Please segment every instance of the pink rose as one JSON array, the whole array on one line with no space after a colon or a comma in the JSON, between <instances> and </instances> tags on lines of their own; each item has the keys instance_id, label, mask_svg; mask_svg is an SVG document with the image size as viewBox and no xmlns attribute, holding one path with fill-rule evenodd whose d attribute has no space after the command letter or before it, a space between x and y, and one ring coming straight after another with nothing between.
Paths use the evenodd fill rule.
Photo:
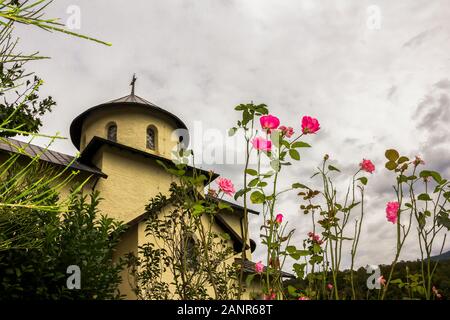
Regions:
<instances>
[{"instance_id":1,"label":"pink rose","mask_svg":"<svg viewBox=\"0 0 450 320\"><path fill-rule=\"evenodd\" d=\"M312 233L314 232L310 232L309 231L308 236L312 241L317 243L317 244L321 245L323 244L323 240L321 240L319 235L317 234Z\"/></svg>"},{"instance_id":2,"label":"pink rose","mask_svg":"<svg viewBox=\"0 0 450 320\"><path fill-rule=\"evenodd\" d=\"M235 189L233 184L231 180L224 178L219 178L217 183L219 187L219 189L225 193L226 194L231 196L235 193Z\"/></svg>"},{"instance_id":3,"label":"pink rose","mask_svg":"<svg viewBox=\"0 0 450 320\"><path fill-rule=\"evenodd\" d=\"M276 223L281 224L283 219L283 215L281 214L277 214L276 218L275 219Z\"/></svg>"},{"instance_id":4,"label":"pink rose","mask_svg":"<svg viewBox=\"0 0 450 320\"><path fill-rule=\"evenodd\" d=\"M272 142L262 137L255 137L251 142L254 148L260 151L264 151L269 152L271 151Z\"/></svg>"},{"instance_id":5,"label":"pink rose","mask_svg":"<svg viewBox=\"0 0 450 320\"><path fill-rule=\"evenodd\" d=\"M397 221L399 208L399 203L397 202L388 202L386 208L386 216L388 221L393 223L394 225Z\"/></svg>"},{"instance_id":6,"label":"pink rose","mask_svg":"<svg viewBox=\"0 0 450 320\"><path fill-rule=\"evenodd\" d=\"M291 138L294 133L294 131L292 127L281 126L280 125L279 130L281 130L282 134L288 138Z\"/></svg>"},{"instance_id":7,"label":"pink rose","mask_svg":"<svg viewBox=\"0 0 450 320\"><path fill-rule=\"evenodd\" d=\"M264 269L264 267L261 261L257 262L255 265L255 269L256 273L262 273Z\"/></svg>"},{"instance_id":8,"label":"pink rose","mask_svg":"<svg viewBox=\"0 0 450 320\"><path fill-rule=\"evenodd\" d=\"M361 170L365 171L369 173L373 173L371 172L375 171L375 167L373 163L369 160L363 159L360 165Z\"/></svg>"},{"instance_id":9,"label":"pink rose","mask_svg":"<svg viewBox=\"0 0 450 320\"><path fill-rule=\"evenodd\" d=\"M387 285L386 284L386 280L385 280L383 275L378 278L378 282L383 286Z\"/></svg>"},{"instance_id":10,"label":"pink rose","mask_svg":"<svg viewBox=\"0 0 450 320\"><path fill-rule=\"evenodd\" d=\"M263 129L270 130L278 128L280 121L277 117L274 116L269 114L270 115L261 116L260 118L260 122L261 126Z\"/></svg>"},{"instance_id":11,"label":"pink rose","mask_svg":"<svg viewBox=\"0 0 450 320\"><path fill-rule=\"evenodd\" d=\"M302 131L304 134L315 133L320 129L320 126L318 120L314 118L308 116L304 116L302 119Z\"/></svg>"},{"instance_id":12,"label":"pink rose","mask_svg":"<svg viewBox=\"0 0 450 320\"><path fill-rule=\"evenodd\" d=\"M331 290L333 289L333 286L330 282L327 286L328 289Z\"/></svg>"},{"instance_id":13,"label":"pink rose","mask_svg":"<svg viewBox=\"0 0 450 320\"><path fill-rule=\"evenodd\" d=\"M413 162L415 166L417 166L421 164L424 165L425 163L423 159L422 159L418 156L416 156L414 161Z\"/></svg>"},{"instance_id":14,"label":"pink rose","mask_svg":"<svg viewBox=\"0 0 450 320\"><path fill-rule=\"evenodd\" d=\"M310 300L310 298L306 296L302 296L297 299L299 300Z\"/></svg>"},{"instance_id":15,"label":"pink rose","mask_svg":"<svg viewBox=\"0 0 450 320\"><path fill-rule=\"evenodd\" d=\"M275 300L276 298L276 293L274 292L270 293L272 294L266 295L265 293L264 298L264 300Z\"/></svg>"}]
</instances>

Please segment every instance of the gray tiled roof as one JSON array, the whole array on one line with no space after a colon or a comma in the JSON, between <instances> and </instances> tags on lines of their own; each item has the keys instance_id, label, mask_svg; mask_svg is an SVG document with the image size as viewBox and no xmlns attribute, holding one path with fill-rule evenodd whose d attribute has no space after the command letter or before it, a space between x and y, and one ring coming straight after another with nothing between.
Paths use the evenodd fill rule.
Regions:
<instances>
[{"instance_id":1,"label":"gray tiled roof","mask_svg":"<svg viewBox=\"0 0 450 320\"><path fill-rule=\"evenodd\" d=\"M0 152L3 151L10 152L18 154L23 154L32 157L39 155L41 160L47 162L65 167L70 164L70 167L77 170L101 176L106 177L106 176L102 171L95 167L84 164L76 160L74 161L75 157L48 149L14 139L10 138L0 138Z\"/></svg>"},{"instance_id":2,"label":"gray tiled roof","mask_svg":"<svg viewBox=\"0 0 450 320\"><path fill-rule=\"evenodd\" d=\"M150 105L154 107L158 107L159 108L158 106L154 104L149 101L138 96L133 94L116 99L112 100L106 103L106 104L117 103L134 103L145 104Z\"/></svg>"}]
</instances>

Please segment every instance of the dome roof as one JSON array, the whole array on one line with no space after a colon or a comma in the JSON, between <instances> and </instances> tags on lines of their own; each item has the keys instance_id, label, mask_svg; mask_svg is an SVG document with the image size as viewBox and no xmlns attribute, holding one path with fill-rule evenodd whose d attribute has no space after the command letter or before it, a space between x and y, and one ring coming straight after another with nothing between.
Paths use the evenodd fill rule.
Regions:
<instances>
[{"instance_id":1,"label":"dome roof","mask_svg":"<svg viewBox=\"0 0 450 320\"><path fill-rule=\"evenodd\" d=\"M81 137L82 125L87 116L94 111L101 109L112 108L116 108L120 106L133 105L141 106L152 112L163 114L167 116L173 120L176 124L178 128L187 130L187 126L183 122L183 121L173 114L162 108L134 94L134 89L131 94L90 108L79 115L72 121L70 128L70 135L72 142L77 149L80 150L80 143Z\"/></svg>"}]
</instances>

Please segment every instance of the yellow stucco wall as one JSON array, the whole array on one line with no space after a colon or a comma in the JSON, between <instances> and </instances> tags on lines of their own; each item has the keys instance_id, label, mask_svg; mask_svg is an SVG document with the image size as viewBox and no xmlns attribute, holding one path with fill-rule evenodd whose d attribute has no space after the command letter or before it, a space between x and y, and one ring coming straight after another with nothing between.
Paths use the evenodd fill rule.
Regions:
<instances>
[{"instance_id":1,"label":"yellow stucco wall","mask_svg":"<svg viewBox=\"0 0 450 320\"><path fill-rule=\"evenodd\" d=\"M101 179L95 188L100 191L104 200L99 208L110 216L123 221L128 222L135 218L144 212L145 207L151 198L155 196L160 192L167 195L170 184L173 180L173 177L165 172L165 170L152 159L145 158L142 156L121 150L117 148L109 146L102 147L101 170L108 175L108 179Z\"/></svg>"}]
</instances>

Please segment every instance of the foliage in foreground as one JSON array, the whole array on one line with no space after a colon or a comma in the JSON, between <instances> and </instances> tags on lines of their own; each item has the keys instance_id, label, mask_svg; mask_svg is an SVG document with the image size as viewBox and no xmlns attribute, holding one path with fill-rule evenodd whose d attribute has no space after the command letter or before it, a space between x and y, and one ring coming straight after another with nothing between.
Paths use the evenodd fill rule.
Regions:
<instances>
[{"instance_id":1,"label":"foliage in foreground","mask_svg":"<svg viewBox=\"0 0 450 320\"><path fill-rule=\"evenodd\" d=\"M160 194L151 200L146 209L146 226L145 230L148 242L139 247L138 255L128 254L129 268L132 281L131 286L138 299L236 299L238 286L236 266L230 262L235 253L230 243L229 235L219 233L214 227L217 214L232 211L231 207L212 198L203 196L202 187L211 180L212 174L207 175L191 170L182 160L174 168L168 168L165 164L160 163L170 173L176 176L178 181L171 184L168 196ZM188 151L180 151L182 156L189 155Z\"/></svg>"},{"instance_id":2,"label":"foliage in foreground","mask_svg":"<svg viewBox=\"0 0 450 320\"><path fill-rule=\"evenodd\" d=\"M426 299L426 296L421 275L421 260L415 261L401 261L397 263L397 266L393 274L393 280L390 288L386 295L386 299L391 300L414 299ZM440 261L433 276L433 285L436 290L431 299L442 299L447 300L450 296L450 260ZM379 299L380 293L380 289L369 290L367 286L367 279L369 275L365 268L361 267L354 271L354 286L357 300L365 299L374 300ZM308 278L302 279L289 280L285 282L286 290L286 294L288 294L288 288L293 292L300 294L301 293L307 294L310 283L310 279L315 277L320 279L323 274L311 274ZM337 281L342 284L340 288L339 295L342 299L347 300L352 299L352 288L349 282L351 270L345 270L337 272ZM391 265L380 265L381 274L388 274L391 268ZM332 299L332 291L327 288L328 294L323 297L323 299ZM329 278L331 278L331 274L328 274Z\"/></svg>"},{"instance_id":3,"label":"foliage in foreground","mask_svg":"<svg viewBox=\"0 0 450 320\"><path fill-rule=\"evenodd\" d=\"M53 211L27 210L27 217L26 225L33 224L38 226L38 232L28 235L40 244L32 248L13 248L0 252L0 299L50 300L63 299L112 299L120 297L117 288L121 280L120 273L123 266L121 262L114 264L112 258L114 247L118 242L124 226L110 218L99 214L97 207L100 200L98 192L94 192L89 197L79 194L71 200L68 211L63 213ZM67 284L67 268L72 265L77 265L81 270L81 290L68 289ZM12 221L2 227L2 236L13 237L7 230L21 230L16 221ZM57 197L46 200L50 203L57 201Z\"/></svg>"}]
</instances>

